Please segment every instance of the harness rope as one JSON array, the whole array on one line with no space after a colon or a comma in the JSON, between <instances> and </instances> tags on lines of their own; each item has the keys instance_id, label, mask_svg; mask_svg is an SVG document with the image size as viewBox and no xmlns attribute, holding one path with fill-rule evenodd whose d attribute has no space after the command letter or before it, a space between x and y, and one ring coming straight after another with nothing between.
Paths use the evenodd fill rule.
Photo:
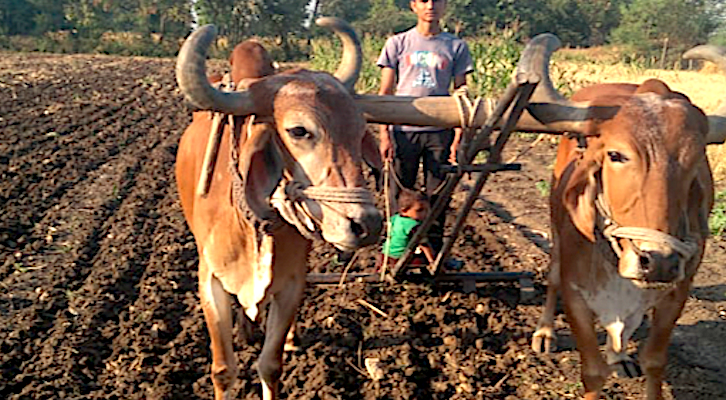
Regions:
<instances>
[{"instance_id":1,"label":"harness rope","mask_svg":"<svg viewBox=\"0 0 726 400\"><path fill-rule=\"evenodd\" d=\"M695 238L687 234L685 239L682 240L676 237L654 229L639 227L624 227L618 224L612 216L609 205L605 199L598 181L599 192L596 199L595 204L601 219L598 224L603 237L609 242L610 246L619 259L622 255L623 250L617 239L636 240L660 244L679 254L684 262L688 260L694 256L698 250L698 245ZM633 245L633 248L639 250L637 246Z\"/></svg>"},{"instance_id":2,"label":"harness rope","mask_svg":"<svg viewBox=\"0 0 726 400\"><path fill-rule=\"evenodd\" d=\"M395 173L390 170L390 162L387 158L384 162L384 197L386 224L386 240L390 248L391 228L391 208L389 194L390 196L389 179L389 174L391 174L395 177ZM384 281L386 271L389 258L387 252L384 252L379 281ZM398 182L399 186L400 182Z\"/></svg>"}]
</instances>

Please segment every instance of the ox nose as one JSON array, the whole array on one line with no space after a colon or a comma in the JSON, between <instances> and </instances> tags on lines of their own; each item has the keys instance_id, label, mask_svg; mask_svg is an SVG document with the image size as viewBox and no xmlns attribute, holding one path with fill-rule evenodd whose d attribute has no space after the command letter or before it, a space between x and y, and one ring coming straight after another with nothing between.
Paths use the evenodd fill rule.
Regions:
<instances>
[{"instance_id":1,"label":"ox nose","mask_svg":"<svg viewBox=\"0 0 726 400\"><path fill-rule=\"evenodd\" d=\"M639 259L641 268L641 272L644 280L650 282L672 282L678 279L680 275L680 258L677 253L673 253L665 254L657 252L645 252L640 255Z\"/></svg>"},{"instance_id":2,"label":"ox nose","mask_svg":"<svg viewBox=\"0 0 726 400\"><path fill-rule=\"evenodd\" d=\"M354 234L359 240L360 246L364 246L376 243L382 229L382 216L377 212L370 212L365 214L360 218L350 219L351 229Z\"/></svg>"}]
</instances>

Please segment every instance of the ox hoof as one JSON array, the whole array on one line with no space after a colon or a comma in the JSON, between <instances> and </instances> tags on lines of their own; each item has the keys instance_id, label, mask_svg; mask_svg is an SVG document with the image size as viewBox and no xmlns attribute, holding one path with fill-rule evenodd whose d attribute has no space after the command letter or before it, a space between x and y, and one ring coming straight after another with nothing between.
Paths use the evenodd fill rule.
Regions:
<instances>
[{"instance_id":1,"label":"ox hoof","mask_svg":"<svg viewBox=\"0 0 726 400\"><path fill-rule=\"evenodd\" d=\"M285 343L283 350L286 352L297 352L300 350L300 346L290 343Z\"/></svg>"},{"instance_id":2,"label":"ox hoof","mask_svg":"<svg viewBox=\"0 0 726 400\"><path fill-rule=\"evenodd\" d=\"M556 342L556 336L552 328L540 328L534 333L532 341L532 350L539 354L548 354L554 352L556 349L555 340Z\"/></svg>"},{"instance_id":3,"label":"ox hoof","mask_svg":"<svg viewBox=\"0 0 726 400\"><path fill-rule=\"evenodd\" d=\"M642 375L642 371L638 363L632 360L624 360L616 363L612 365L615 375L620 378L633 378L638 377Z\"/></svg>"}]
</instances>

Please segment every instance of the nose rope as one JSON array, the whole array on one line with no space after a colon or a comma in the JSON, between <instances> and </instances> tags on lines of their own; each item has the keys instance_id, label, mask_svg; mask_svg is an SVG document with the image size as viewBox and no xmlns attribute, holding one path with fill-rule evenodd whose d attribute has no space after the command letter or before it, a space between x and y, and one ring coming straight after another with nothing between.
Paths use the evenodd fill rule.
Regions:
<instances>
[{"instance_id":1,"label":"nose rope","mask_svg":"<svg viewBox=\"0 0 726 400\"><path fill-rule=\"evenodd\" d=\"M316 225L320 225L322 221L313 214L306 203L306 200L313 200L341 215L346 214L333 204L337 203L346 204L374 204L374 197L367 189L359 188L345 188L310 186L303 188L299 182L284 179L277 191L272 196L271 203L278 209L285 220L296 226L302 235L309 239L319 238Z\"/></svg>"},{"instance_id":2,"label":"nose rope","mask_svg":"<svg viewBox=\"0 0 726 400\"><path fill-rule=\"evenodd\" d=\"M652 229L639 227L622 227L613 219L607 203L604 199L603 193L599 193L595 202L597 210L602 217L602 230L603 235L610 243L613 250L620 259L622 253L622 249L617 239L637 240L657 243L667 247L676 252L685 260L692 258L696 253L698 249L697 241L693 237L689 236L683 240L660 231Z\"/></svg>"}]
</instances>

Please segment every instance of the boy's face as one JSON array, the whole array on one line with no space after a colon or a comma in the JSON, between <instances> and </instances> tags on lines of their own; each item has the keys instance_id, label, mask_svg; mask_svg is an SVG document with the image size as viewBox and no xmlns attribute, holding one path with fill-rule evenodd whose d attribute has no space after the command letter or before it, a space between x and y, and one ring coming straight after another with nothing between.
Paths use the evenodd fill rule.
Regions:
<instances>
[{"instance_id":1,"label":"boy's face","mask_svg":"<svg viewBox=\"0 0 726 400\"><path fill-rule=\"evenodd\" d=\"M419 21L422 21L430 23L436 23L442 18L445 11L446 4L446 0L410 0L410 6L411 8L417 16Z\"/></svg>"},{"instance_id":2,"label":"boy's face","mask_svg":"<svg viewBox=\"0 0 726 400\"><path fill-rule=\"evenodd\" d=\"M422 221L426 216L428 212L429 206L427 203L422 202L418 202L406 210L400 213L404 216L411 218L418 221Z\"/></svg>"}]
</instances>

